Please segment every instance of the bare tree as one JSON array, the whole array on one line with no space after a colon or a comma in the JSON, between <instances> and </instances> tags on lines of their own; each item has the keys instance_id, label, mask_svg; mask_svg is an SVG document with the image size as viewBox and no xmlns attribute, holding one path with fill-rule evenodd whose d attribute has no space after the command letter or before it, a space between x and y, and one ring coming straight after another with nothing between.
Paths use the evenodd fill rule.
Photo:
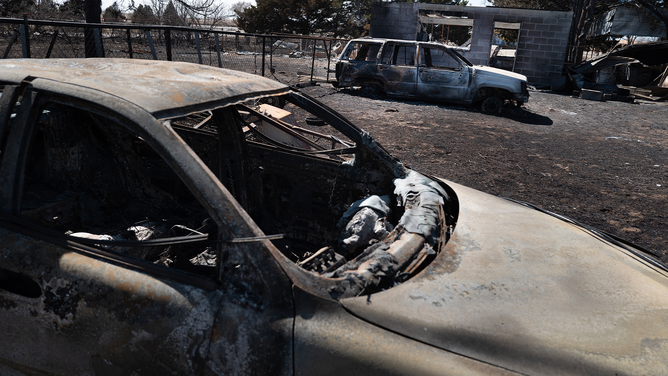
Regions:
<instances>
[{"instance_id":1,"label":"bare tree","mask_svg":"<svg viewBox=\"0 0 668 376\"><path fill-rule=\"evenodd\" d=\"M51 19L57 16L58 10L58 5L52 0L36 0L35 2L34 17L37 19Z\"/></svg>"},{"instance_id":2,"label":"bare tree","mask_svg":"<svg viewBox=\"0 0 668 376\"><path fill-rule=\"evenodd\" d=\"M249 2L245 1L239 1L237 2L232 4L230 8L231 14L229 15L234 16L243 12L244 10L253 5Z\"/></svg>"},{"instance_id":3,"label":"bare tree","mask_svg":"<svg viewBox=\"0 0 668 376\"><path fill-rule=\"evenodd\" d=\"M216 0L190 0L186 2L185 0L176 0L175 5L180 14L189 25L203 28L205 27L212 28L218 24L221 20L225 18L227 9L223 3Z\"/></svg>"},{"instance_id":4,"label":"bare tree","mask_svg":"<svg viewBox=\"0 0 668 376\"><path fill-rule=\"evenodd\" d=\"M164 24L164 13L166 8L169 1L167 0L151 0L148 2L148 6L153 10L153 14L154 14L159 24Z\"/></svg>"}]
</instances>

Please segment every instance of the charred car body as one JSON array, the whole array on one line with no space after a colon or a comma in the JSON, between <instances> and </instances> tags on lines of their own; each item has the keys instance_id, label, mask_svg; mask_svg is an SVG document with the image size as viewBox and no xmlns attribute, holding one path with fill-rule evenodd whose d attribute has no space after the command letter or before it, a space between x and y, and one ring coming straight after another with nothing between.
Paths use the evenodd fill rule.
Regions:
<instances>
[{"instance_id":1,"label":"charred car body","mask_svg":"<svg viewBox=\"0 0 668 376\"><path fill-rule=\"evenodd\" d=\"M475 66L454 50L438 43L386 39L364 38L350 41L337 61L335 87L358 87L377 89L386 94L404 97L410 97L467 104L482 103L483 110L494 113L499 112L505 100L515 101L519 106L529 100L526 76L500 69L483 66Z\"/></svg>"},{"instance_id":2,"label":"charred car body","mask_svg":"<svg viewBox=\"0 0 668 376\"><path fill-rule=\"evenodd\" d=\"M121 374L418 375L588 373L665 374L668 367L668 274L664 266L631 245L561 217L410 170L392 157L369 135L326 106L279 83L248 74L183 63L114 59L28 60L0 62L0 195L0 374L91 375ZM284 110L265 104L282 100L288 101Z\"/></svg>"}]
</instances>

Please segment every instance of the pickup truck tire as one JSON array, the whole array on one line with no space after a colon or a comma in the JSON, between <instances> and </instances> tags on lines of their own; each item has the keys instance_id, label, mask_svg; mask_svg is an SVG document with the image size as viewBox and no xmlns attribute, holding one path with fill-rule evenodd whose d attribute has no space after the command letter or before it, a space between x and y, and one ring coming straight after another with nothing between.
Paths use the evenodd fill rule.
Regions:
<instances>
[{"instance_id":1,"label":"pickup truck tire","mask_svg":"<svg viewBox=\"0 0 668 376\"><path fill-rule=\"evenodd\" d=\"M364 82L361 87L361 92L363 96L375 99L381 98L385 96L385 93L381 85L374 82Z\"/></svg>"},{"instance_id":2,"label":"pickup truck tire","mask_svg":"<svg viewBox=\"0 0 668 376\"><path fill-rule=\"evenodd\" d=\"M482 103L482 104L481 108L483 112L491 114L498 114L501 112L503 105L503 100L497 97L493 96L485 99Z\"/></svg>"}]
</instances>

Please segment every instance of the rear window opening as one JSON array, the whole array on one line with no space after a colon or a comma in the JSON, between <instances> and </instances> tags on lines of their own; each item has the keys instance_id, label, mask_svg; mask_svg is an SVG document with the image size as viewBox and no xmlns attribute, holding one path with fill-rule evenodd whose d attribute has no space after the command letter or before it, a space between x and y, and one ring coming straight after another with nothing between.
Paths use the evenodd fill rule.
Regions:
<instances>
[{"instance_id":1,"label":"rear window opening","mask_svg":"<svg viewBox=\"0 0 668 376\"><path fill-rule=\"evenodd\" d=\"M340 57L340 60L345 60L367 62L374 62L382 45L381 43L353 42L348 45L345 51L344 50Z\"/></svg>"}]
</instances>

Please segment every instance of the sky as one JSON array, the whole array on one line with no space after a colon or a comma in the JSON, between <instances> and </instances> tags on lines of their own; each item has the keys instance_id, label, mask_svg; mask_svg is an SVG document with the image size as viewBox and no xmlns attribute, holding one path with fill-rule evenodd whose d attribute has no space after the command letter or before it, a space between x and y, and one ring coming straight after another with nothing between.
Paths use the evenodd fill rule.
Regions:
<instances>
[{"instance_id":1,"label":"sky","mask_svg":"<svg viewBox=\"0 0 668 376\"><path fill-rule=\"evenodd\" d=\"M487 4L487 0L469 0L469 6L484 6ZM102 0L102 10L103 10L112 5L115 0L106 0ZM233 4L238 2L241 0L220 0L225 6L229 8ZM135 0L136 5L149 3L149 0ZM124 4L128 4L130 0L116 0L120 4L118 5ZM255 0L242 0L249 2L255 6Z\"/></svg>"}]
</instances>

